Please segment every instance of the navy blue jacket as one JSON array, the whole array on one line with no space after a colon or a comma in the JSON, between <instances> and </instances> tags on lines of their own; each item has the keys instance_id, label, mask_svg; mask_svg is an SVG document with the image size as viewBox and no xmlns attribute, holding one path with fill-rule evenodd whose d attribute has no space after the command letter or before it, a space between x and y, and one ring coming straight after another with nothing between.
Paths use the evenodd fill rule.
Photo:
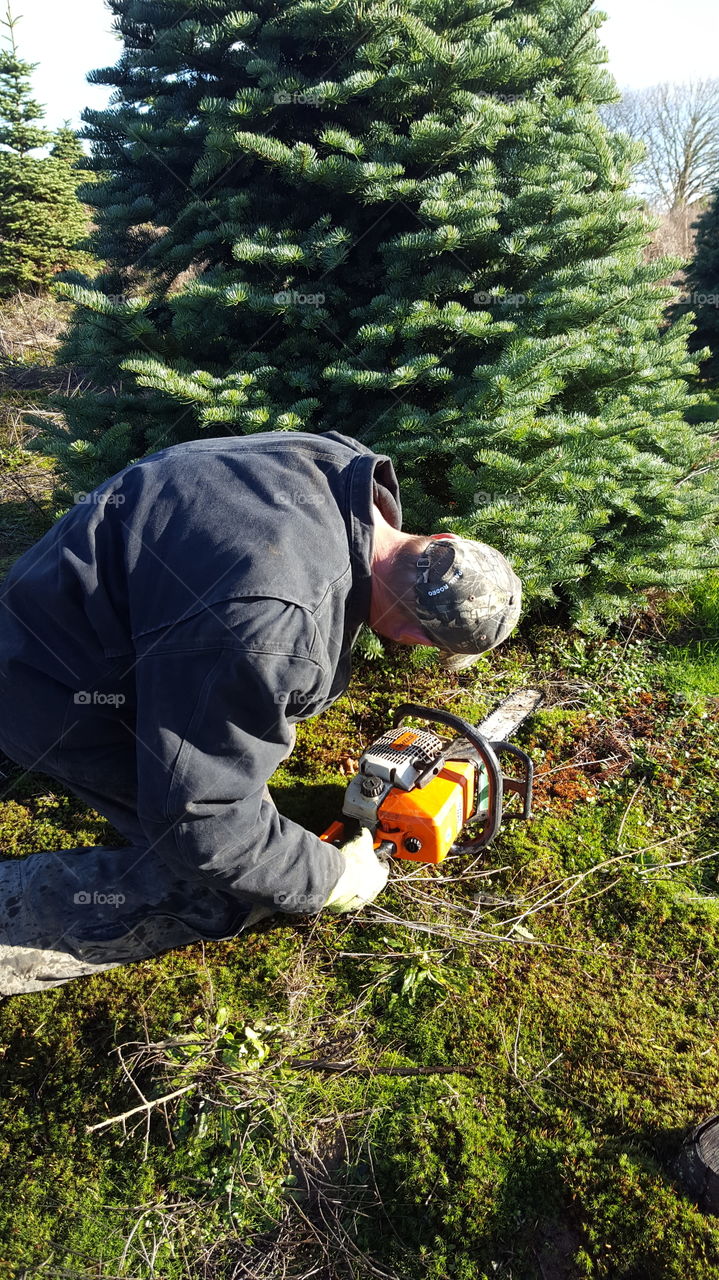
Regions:
<instances>
[{"instance_id":1,"label":"navy blue jacket","mask_svg":"<svg viewBox=\"0 0 719 1280\"><path fill-rule=\"evenodd\" d=\"M145 834L167 863L247 902L298 912L319 910L342 873L341 855L315 835L277 813L264 784L292 747L292 723L318 714L340 696L350 682L352 646L370 611L373 499L394 528L402 528L398 483L390 459L338 433L272 433L194 441L168 448L127 467L74 506L39 542L18 560L0 587L0 745L23 762L31 750L39 768L72 778L72 760L124 744L137 756L137 810Z\"/></svg>"}]
</instances>

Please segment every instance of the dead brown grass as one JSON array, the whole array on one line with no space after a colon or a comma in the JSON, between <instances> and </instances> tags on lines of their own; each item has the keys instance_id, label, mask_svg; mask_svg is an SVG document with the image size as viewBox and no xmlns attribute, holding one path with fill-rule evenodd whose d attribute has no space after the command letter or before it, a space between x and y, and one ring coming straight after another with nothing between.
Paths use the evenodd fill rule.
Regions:
<instances>
[{"instance_id":1,"label":"dead brown grass","mask_svg":"<svg viewBox=\"0 0 719 1280\"><path fill-rule=\"evenodd\" d=\"M38 295L19 293L0 305L0 358L12 362L52 363L70 315L70 304L61 301L50 294Z\"/></svg>"}]
</instances>

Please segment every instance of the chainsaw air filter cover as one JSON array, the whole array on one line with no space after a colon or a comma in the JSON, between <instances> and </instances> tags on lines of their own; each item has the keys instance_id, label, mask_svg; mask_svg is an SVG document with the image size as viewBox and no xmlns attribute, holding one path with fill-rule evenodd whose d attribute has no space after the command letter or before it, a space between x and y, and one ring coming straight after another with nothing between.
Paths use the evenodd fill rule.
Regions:
<instances>
[{"instance_id":1,"label":"chainsaw air filter cover","mask_svg":"<svg viewBox=\"0 0 719 1280\"><path fill-rule=\"evenodd\" d=\"M405 728L390 730L378 738L360 758L360 774L370 774L404 790L411 790L416 780L439 755L442 748L442 740L431 731L423 731Z\"/></svg>"}]
</instances>

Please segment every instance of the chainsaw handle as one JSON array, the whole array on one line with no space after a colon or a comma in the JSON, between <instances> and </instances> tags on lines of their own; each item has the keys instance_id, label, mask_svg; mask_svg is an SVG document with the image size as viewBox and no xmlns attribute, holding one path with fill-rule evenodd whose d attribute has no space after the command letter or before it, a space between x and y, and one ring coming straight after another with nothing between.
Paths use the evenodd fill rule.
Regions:
<instances>
[{"instance_id":1,"label":"chainsaw handle","mask_svg":"<svg viewBox=\"0 0 719 1280\"><path fill-rule=\"evenodd\" d=\"M398 727L401 721L409 716L439 723L456 730L472 740L477 740L483 744L489 745L488 740L473 726L463 718L453 713L412 703L402 703L396 709L393 719L393 728Z\"/></svg>"},{"instance_id":2,"label":"chainsaw handle","mask_svg":"<svg viewBox=\"0 0 719 1280\"><path fill-rule=\"evenodd\" d=\"M503 775L493 746L478 729L461 717L449 712L426 707L412 703L402 703L395 710L392 727L397 728L403 719L409 716L440 724L455 730L466 738L475 749L486 770L489 786L488 820L482 831L481 841L475 842L479 848L491 843L499 832L502 821L503 795Z\"/></svg>"},{"instance_id":3,"label":"chainsaw handle","mask_svg":"<svg viewBox=\"0 0 719 1280\"><path fill-rule=\"evenodd\" d=\"M524 768L524 780L504 777L504 786L506 791L514 792L522 799L523 809L521 816L523 820L529 820L532 815L531 806L532 802L534 771L534 765L528 754L509 742L503 741L490 744L499 758L503 752L507 752L520 762Z\"/></svg>"},{"instance_id":4,"label":"chainsaw handle","mask_svg":"<svg viewBox=\"0 0 719 1280\"><path fill-rule=\"evenodd\" d=\"M322 841L332 844L339 849L349 839L353 837L358 833L360 824L354 819L350 820L343 818L333 822L319 837ZM381 861L385 861L397 853L397 842L390 840L382 840L374 842L374 852Z\"/></svg>"}]
</instances>

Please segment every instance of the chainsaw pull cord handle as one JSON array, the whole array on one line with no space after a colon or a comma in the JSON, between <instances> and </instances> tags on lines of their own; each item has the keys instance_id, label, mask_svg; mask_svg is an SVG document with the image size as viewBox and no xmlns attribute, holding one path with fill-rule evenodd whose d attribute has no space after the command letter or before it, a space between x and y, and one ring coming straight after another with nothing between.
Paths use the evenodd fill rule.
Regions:
<instances>
[{"instance_id":1,"label":"chainsaw pull cord handle","mask_svg":"<svg viewBox=\"0 0 719 1280\"><path fill-rule=\"evenodd\" d=\"M501 828L503 800L503 775L496 755L492 745L473 725L461 717L449 712L426 707L411 703L402 703L395 710L392 727L397 728L403 719L409 716L440 724L453 729L466 738L475 749L486 770L489 786L488 818L482 830L481 839L476 842L478 848L491 844Z\"/></svg>"}]
</instances>

